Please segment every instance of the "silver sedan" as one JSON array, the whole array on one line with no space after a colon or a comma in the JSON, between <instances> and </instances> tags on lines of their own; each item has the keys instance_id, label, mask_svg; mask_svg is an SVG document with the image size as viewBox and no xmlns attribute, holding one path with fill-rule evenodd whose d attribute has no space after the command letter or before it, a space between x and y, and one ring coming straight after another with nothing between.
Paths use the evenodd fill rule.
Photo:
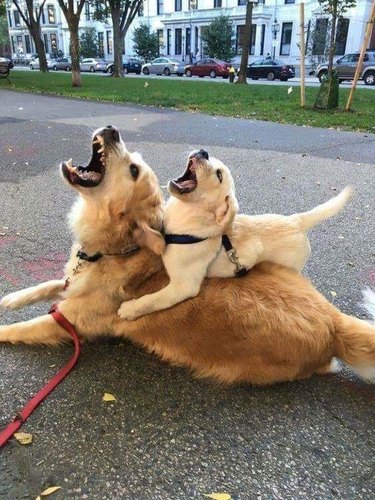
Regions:
<instances>
[{"instance_id":1,"label":"silver sedan","mask_svg":"<svg viewBox=\"0 0 375 500\"><path fill-rule=\"evenodd\" d=\"M80 66L80 70L83 71L89 71L93 73L94 72L99 71L106 72L107 64L105 60L103 59L86 58L81 61Z\"/></svg>"},{"instance_id":2,"label":"silver sedan","mask_svg":"<svg viewBox=\"0 0 375 500\"><path fill-rule=\"evenodd\" d=\"M175 74L179 76L183 76L185 69L185 64L182 62L177 60L164 57L155 58L151 63L147 63L142 66L142 73L145 75L153 74L169 76L172 74Z\"/></svg>"}]
</instances>

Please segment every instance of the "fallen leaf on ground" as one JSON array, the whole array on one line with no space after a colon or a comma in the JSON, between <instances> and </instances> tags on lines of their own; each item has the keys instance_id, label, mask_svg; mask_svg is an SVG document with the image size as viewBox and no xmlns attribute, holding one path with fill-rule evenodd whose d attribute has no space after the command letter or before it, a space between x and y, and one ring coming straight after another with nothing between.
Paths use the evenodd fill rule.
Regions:
<instances>
[{"instance_id":1,"label":"fallen leaf on ground","mask_svg":"<svg viewBox=\"0 0 375 500\"><path fill-rule=\"evenodd\" d=\"M360 217L355 217L355 220L362 220L362 218Z\"/></svg>"},{"instance_id":2,"label":"fallen leaf on ground","mask_svg":"<svg viewBox=\"0 0 375 500\"><path fill-rule=\"evenodd\" d=\"M53 486L46 489L40 494L39 498L42 497L48 496L61 489L61 486Z\"/></svg>"},{"instance_id":3,"label":"fallen leaf on ground","mask_svg":"<svg viewBox=\"0 0 375 500\"><path fill-rule=\"evenodd\" d=\"M291 94L293 91L293 87L289 87L288 90L288 94Z\"/></svg>"},{"instance_id":4,"label":"fallen leaf on ground","mask_svg":"<svg viewBox=\"0 0 375 500\"><path fill-rule=\"evenodd\" d=\"M344 239L344 236L340 235L339 234L338 239Z\"/></svg>"},{"instance_id":5,"label":"fallen leaf on ground","mask_svg":"<svg viewBox=\"0 0 375 500\"><path fill-rule=\"evenodd\" d=\"M338 294L334 291L330 291L330 294L334 297L338 296L336 295Z\"/></svg>"},{"instance_id":6,"label":"fallen leaf on ground","mask_svg":"<svg viewBox=\"0 0 375 500\"><path fill-rule=\"evenodd\" d=\"M213 493L209 494L205 494L203 495L214 500L231 500L231 495L227 493Z\"/></svg>"},{"instance_id":7,"label":"fallen leaf on ground","mask_svg":"<svg viewBox=\"0 0 375 500\"><path fill-rule=\"evenodd\" d=\"M18 442L19 442L23 445L27 445L32 443L33 438L32 434L21 432L17 433L14 433L14 436Z\"/></svg>"},{"instance_id":8,"label":"fallen leaf on ground","mask_svg":"<svg viewBox=\"0 0 375 500\"><path fill-rule=\"evenodd\" d=\"M110 393L104 393L103 397L103 401L109 402L114 401L116 401L116 399L114 395Z\"/></svg>"},{"instance_id":9,"label":"fallen leaf on ground","mask_svg":"<svg viewBox=\"0 0 375 500\"><path fill-rule=\"evenodd\" d=\"M145 81L144 88L146 88L150 85L146 82Z\"/></svg>"},{"instance_id":10,"label":"fallen leaf on ground","mask_svg":"<svg viewBox=\"0 0 375 500\"><path fill-rule=\"evenodd\" d=\"M353 267L356 265L352 262L348 262L348 265L352 267Z\"/></svg>"}]
</instances>

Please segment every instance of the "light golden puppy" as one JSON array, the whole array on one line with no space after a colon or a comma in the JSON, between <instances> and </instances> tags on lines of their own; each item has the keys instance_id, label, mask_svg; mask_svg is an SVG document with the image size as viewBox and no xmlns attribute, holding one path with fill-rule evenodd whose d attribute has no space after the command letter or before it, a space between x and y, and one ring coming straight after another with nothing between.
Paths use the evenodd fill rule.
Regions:
<instances>
[{"instance_id":1,"label":"light golden puppy","mask_svg":"<svg viewBox=\"0 0 375 500\"><path fill-rule=\"evenodd\" d=\"M308 212L284 216L275 214L256 216L239 215L235 218L238 207L233 179L229 170L220 160L210 157L205 150L191 152L185 173L177 179L169 183L170 198L166 206L164 221L164 228L168 244L163 254L163 262L170 279L168 286L156 293L123 303L119 310L119 316L124 319L133 320L143 315L168 308L199 293L204 277L234 277L239 270L250 269L255 265L264 261L271 261L288 267L300 272L311 252L307 231L324 220L338 213L352 196L353 190L348 186L337 196ZM229 235L231 249L222 244L222 234ZM150 238L156 237L155 232Z\"/></svg>"},{"instance_id":2,"label":"light golden puppy","mask_svg":"<svg viewBox=\"0 0 375 500\"><path fill-rule=\"evenodd\" d=\"M138 248L143 243L150 244L152 232L162 229L163 202L156 176L140 156L127 150L116 129L108 127L96 132L92 160L87 168L74 168L70 163L62 165L63 174L69 185L78 192L78 199L71 212L70 222L75 239L64 279L46 283L3 297L2 305L9 308L19 307L41 300L57 300L59 309L75 327L80 339L92 339L100 335L127 337L173 364L190 368L197 376L210 377L224 383L242 382L265 384L308 377L315 373L326 373L332 371L334 356L339 357L368 379L375 377L375 327L362 320L342 313L326 300L308 281L291 269L268 263L257 265L242 279L206 279L199 295L168 310L154 313L130 322L118 318L117 311L123 301L157 291L166 286L168 279L159 256L147 248ZM0 342L54 344L71 339L69 335L49 314L31 320L0 326ZM368 305L374 307L374 296L367 296ZM162 251L163 241L157 240L159 244L153 250ZM65 289L66 277L69 284Z\"/></svg>"},{"instance_id":3,"label":"light golden puppy","mask_svg":"<svg viewBox=\"0 0 375 500\"><path fill-rule=\"evenodd\" d=\"M119 316L124 319L133 320L142 315L169 308L182 301L195 296L199 293L208 268L218 254L222 245L222 235L229 231L237 211L238 207L233 179L228 168L216 159L215 166L209 161L207 152L200 150L190 154L187 167L183 176L169 183L169 189L171 196L166 206L164 221L164 229L167 243L169 237L177 235L179 243L172 239L167 246L162 256L163 262L170 280L169 284L161 290L153 294L146 295L138 299L124 302L119 309ZM235 276L230 271L228 276Z\"/></svg>"}]
</instances>

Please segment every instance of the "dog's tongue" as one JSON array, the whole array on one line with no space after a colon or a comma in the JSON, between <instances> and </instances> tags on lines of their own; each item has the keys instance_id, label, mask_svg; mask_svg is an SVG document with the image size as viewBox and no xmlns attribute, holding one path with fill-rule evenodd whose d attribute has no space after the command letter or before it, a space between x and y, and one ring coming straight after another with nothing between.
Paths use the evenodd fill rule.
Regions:
<instances>
[{"instance_id":1,"label":"dog's tongue","mask_svg":"<svg viewBox=\"0 0 375 500\"><path fill-rule=\"evenodd\" d=\"M196 183L195 181L191 179L187 179L187 180L182 181L178 183L179 187L185 189L190 189L195 187Z\"/></svg>"}]
</instances>

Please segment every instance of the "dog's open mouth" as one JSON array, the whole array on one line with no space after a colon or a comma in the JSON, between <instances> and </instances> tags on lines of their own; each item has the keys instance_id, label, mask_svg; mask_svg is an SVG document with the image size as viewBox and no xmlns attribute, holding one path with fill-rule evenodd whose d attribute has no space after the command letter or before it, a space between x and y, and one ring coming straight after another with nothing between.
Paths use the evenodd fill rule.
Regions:
<instances>
[{"instance_id":1,"label":"dog's open mouth","mask_svg":"<svg viewBox=\"0 0 375 500\"><path fill-rule=\"evenodd\" d=\"M196 162L194 157L189 159L188 165L184 174L180 177L176 179L170 181L169 185L172 190L175 190L181 194L191 193L195 190L198 184L196 175L195 170Z\"/></svg>"},{"instance_id":2,"label":"dog's open mouth","mask_svg":"<svg viewBox=\"0 0 375 500\"><path fill-rule=\"evenodd\" d=\"M63 175L71 185L80 185L78 186L89 188L98 186L104 178L105 170L104 138L100 135L95 135L92 145L92 156L90 162L86 167L73 165L72 160L62 163L61 167Z\"/></svg>"}]
</instances>

